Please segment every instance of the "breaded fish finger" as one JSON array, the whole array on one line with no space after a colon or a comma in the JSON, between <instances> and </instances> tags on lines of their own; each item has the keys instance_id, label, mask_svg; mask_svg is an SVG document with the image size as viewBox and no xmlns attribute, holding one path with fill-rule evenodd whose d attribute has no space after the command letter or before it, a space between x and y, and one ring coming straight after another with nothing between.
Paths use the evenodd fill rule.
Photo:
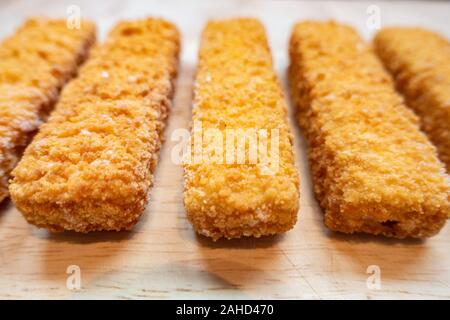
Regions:
<instances>
[{"instance_id":1,"label":"breaded fish finger","mask_svg":"<svg viewBox=\"0 0 450 320\"><path fill-rule=\"evenodd\" d=\"M420 118L421 126L432 142L436 145L440 158L446 165L447 171L450 172L450 42L436 33L418 28L397 28L393 27L381 30L374 39L375 50L387 69L394 77L398 91L404 95L408 106L412 108Z\"/></svg>"},{"instance_id":2,"label":"breaded fish finger","mask_svg":"<svg viewBox=\"0 0 450 320\"><path fill-rule=\"evenodd\" d=\"M13 178L10 188L11 196L17 207L30 223L56 231L65 229L86 232L97 230L119 230L132 228L144 210L162 138L162 133L170 105L179 52L179 34L175 26L161 19L145 19L131 22L121 22L112 30L104 44L94 49L91 57L81 69L78 77L63 90L61 98L54 111L26 150L22 159L12 174Z\"/></svg>"},{"instance_id":3,"label":"breaded fish finger","mask_svg":"<svg viewBox=\"0 0 450 320\"><path fill-rule=\"evenodd\" d=\"M46 118L57 99L60 90L66 82L75 75L78 65L84 61L92 44L95 40L95 26L89 22L83 20L79 29L70 29L66 27L66 21L41 18L34 18L28 20L18 28L15 34L3 41L0 45L0 202L8 196L8 181L10 177L10 173L17 163L23 150L39 126Z\"/></svg>"},{"instance_id":4,"label":"breaded fish finger","mask_svg":"<svg viewBox=\"0 0 450 320\"><path fill-rule=\"evenodd\" d=\"M371 49L351 27L330 22L305 22L295 25L290 42L290 75L291 91L298 110L298 119L309 143L309 154L316 196L324 212L325 224L332 230L348 233L363 232L401 238L408 237L422 238L436 234L444 225L450 210L449 199L450 184L443 165L438 159L436 150L419 128L417 117L404 104L402 99L395 91L393 82Z\"/></svg>"},{"instance_id":5,"label":"breaded fish finger","mask_svg":"<svg viewBox=\"0 0 450 320\"><path fill-rule=\"evenodd\" d=\"M268 235L284 232L292 228L296 222L299 205L299 178L294 163L291 132L287 122L287 107L274 70L264 28L257 19L231 19L227 20L209 22L203 31L194 93L193 124L191 139L193 158L184 164L185 175L184 202L188 217L197 232L216 240L221 237L229 238ZM209 130L216 130L216 136L224 137L223 143L225 147L223 162L210 160L205 157L196 162L196 146L200 145L203 152L211 147L211 143L203 139L199 145L195 134L199 123L205 138ZM261 136L251 135L255 132L266 132L271 147L267 154L271 161L264 162L263 157L251 159L251 146L256 145L246 138L256 137L262 140ZM244 143L240 149L238 140L243 138ZM244 155L244 160L238 160L239 154ZM258 155L265 149L259 146ZM271 148L276 145L277 140L278 148ZM268 165L272 169L266 171ZM278 135L278 140L273 139Z\"/></svg>"}]
</instances>

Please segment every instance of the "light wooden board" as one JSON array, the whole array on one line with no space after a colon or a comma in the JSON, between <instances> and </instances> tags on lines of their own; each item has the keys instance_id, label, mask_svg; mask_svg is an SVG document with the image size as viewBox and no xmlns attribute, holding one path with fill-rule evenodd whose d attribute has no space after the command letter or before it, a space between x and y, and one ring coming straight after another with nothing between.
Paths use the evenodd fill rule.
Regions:
<instances>
[{"instance_id":1,"label":"light wooden board","mask_svg":"<svg viewBox=\"0 0 450 320\"><path fill-rule=\"evenodd\" d=\"M0 212L0 298L67 298L71 299L90 298L215 298L219 299L240 298L329 298L333 299L366 298L450 298L450 225L446 226L440 234L426 241L410 240L402 241L369 236L348 236L329 232L322 223L322 213L313 197L304 141L294 121L290 119L295 135L295 149L297 165L301 174L301 208L297 225L287 234L271 238L249 239L213 242L206 238L196 236L186 218L182 203L182 169L171 161L170 155L172 148L177 142L169 139L176 128L187 128L189 124L192 86L200 31L207 19L234 16L259 16L267 27L278 72L285 88L287 41L292 24L299 19L324 19L333 18L353 24L368 39L374 32L366 27L368 5L377 4L381 10L382 24L397 24L421 25L440 31L450 37L448 23L450 3L405 2L367 3L276 1L272 2L246 1L171 2L107 1L7 1L0 2L0 38L10 34L25 17L38 14L64 17L69 4L78 4L83 16L94 19L98 23L101 39L112 25L120 19L154 15L166 17L176 23L183 33L183 50L176 94L166 133L167 140L163 147L149 204L141 220L132 232L80 234L72 233L52 234L28 225L11 203L2 204ZM77 291L68 290L66 269L71 265L78 265L81 271L81 289ZM370 265L378 265L381 271L381 290L368 289L366 281L369 276L366 271Z\"/></svg>"}]
</instances>

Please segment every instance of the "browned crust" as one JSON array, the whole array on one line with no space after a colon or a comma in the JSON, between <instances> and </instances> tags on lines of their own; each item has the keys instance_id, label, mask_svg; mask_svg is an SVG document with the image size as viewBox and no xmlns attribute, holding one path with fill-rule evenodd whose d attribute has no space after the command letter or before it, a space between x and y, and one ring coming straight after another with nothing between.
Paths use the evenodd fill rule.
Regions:
<instances>
[{"instance_id":1,"label":"browned crust","mask_svg":"<svg viewBox=\"0 0 450 320\"><path fill-rule=\"evenodd\" d=\"M272 66L272 60L266 37L264 27L257 19L231 19L227 20L209 22L203 32L195 88L193 119L202 123L203 132L213 127L226 136L225 129L266 129L268 133L274 128L279 130L279 168L275 174L266 175L262 174L257 164L245 163L235 164L206 163L189 163L184 166L185 174L184 202L188 217L197 232L216 240L221 237L230 238L239 238L245 236L257 237L284 232L292 228L296 222L299 205L299 178L295 167L291 133L287 121L287 109L283 94ZM203 149L208 148L207 142L203 141Z\"/></svg>"},{"instance_id":2,"label":"browned crust","mask_svg":"<svg viewBox=\"0 0 450 320\"><path fill-rule=\"evenodd\" d=\"M25 147L29 142L39 126L47 117L58 97L61 89L76 73L78 67L87 57L89 49L95 40L95 26L87 21L82 21L80 29L69 30L66 26L66 21L41 18L34 18L28 20L18 29L14 35L4 40L0 45L0 202L8 196L8 182L11 170L15 167Z\"/></svg>"},{"instance_id":3,"label":"browned crust","mask_svg":"<svg viewBox=\"0 0 450 320\"><path fill-rule=\"evenodd\" d=\"M174 25L161 19L145 19L120 23L112 30L105 43L94 49L91 58L82 68L78 77L63 90L61 98L47 124L43 125L14 171L10 189L12 198L18 208L30 223L56 231L65 229L81 232L130 229L142 214L152 182L152 173L156 165L164 127L169 109L178 60L179 44L179 33Z\"/></svg>"},{"instance_id":4,"label":"browned crust","mask_svg":"<svg viewBox=\"0 0 450 320\"><path fill-rule=\"evenodd\" d=\"M330 229L346 233L363 232L401 238L408 237L427 237L436 234L443 226L449 213L449 180L442 163L438 160L435 148L420 130L416 116L405 106L401 98L395 91L392 81L372 51L352 28L331 22L305 22L295 25L290 44L290 77L291 91L298 110L298 119L309 143L309 154L316 196L324 212L325 223Z\"/></svg>"},{"instance_id":5,"label":"browned crust","mask_svg":"<svg viewBox=\"0 0 450 320\"><path fill-rule=\"evenodd\" d=\"M446 165L448 171L450 171L450 42L443 37L430 31L419 28L392 27L381 30L374 39L374 45L376 52L381 59L387 69L394 77L397 89L403 94L409 107L419 116L422 128L427 134L431 141L436 145L440 158Z\"/></svg>"}]
</instances>

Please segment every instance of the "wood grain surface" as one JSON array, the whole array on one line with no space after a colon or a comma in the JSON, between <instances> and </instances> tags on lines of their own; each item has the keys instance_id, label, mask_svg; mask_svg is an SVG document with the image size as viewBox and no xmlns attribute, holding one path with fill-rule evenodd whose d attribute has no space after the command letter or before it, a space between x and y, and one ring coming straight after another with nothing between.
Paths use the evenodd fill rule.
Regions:
<instances>
[{"instance_id":1,"label":"wood grain surface","mask_svg":"<svg viewBox=\"0 0 450 320\"><path fill-rule=\"evenodd\" d=\"M52 234L28 225L9 200L0 207L0 299L50 298L66 299L103 298L125 299L208 298L223 299L240 298L387 299L396 298L431 299L450 299L450 223L436 236L427 240L397 240L361 235L348 236L330 232L323 225L321 211L313 196L305 143L292 117L290 121L295 135L295 149L297 165L301 175L301 208L295 228L282 236L213 242L194 233L186 218L182 202L182 168L171 161L172 148L179 142L171 140L171 133L178 128L189 128L192 88L200 30L207 19L234 16L255 16L261 18L267 28L279 76L286 90L287 41L292 23L302 19L335 19L353 24L368 40L374 33L366 26L368 6L375 4L380 8L382 24L423 25L449 36L448 19L450 15L450 4L443 2L372 2L234 1L104 1L7 1L0 2L0 38L7 36L27 17L32 15L67 16L67 9L72 3L80 7L82 16L97 21L101 40L110 27L119 20L148 16L162 16L177 24L183 35L183 50L174 103L166 132L166 142L162 148L148 207L133 232L78 234L72 232ZM69 275L66 271L70 265L79 266L81 273L81 289L71 291L66 284ZM367 267L377 265L381 272L381 289L369 289Z\"/></svg>"}]
</instances>

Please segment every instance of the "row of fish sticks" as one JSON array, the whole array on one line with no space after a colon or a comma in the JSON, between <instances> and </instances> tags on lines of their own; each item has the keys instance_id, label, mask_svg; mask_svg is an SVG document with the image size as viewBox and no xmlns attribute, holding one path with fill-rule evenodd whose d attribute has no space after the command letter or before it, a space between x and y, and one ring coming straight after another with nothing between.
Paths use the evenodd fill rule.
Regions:
<instances>
[{"instance_id":1,"label":"row of fish sticks","mask_svg":"<svg viewBox=\"0 0 450 320\"><path fill-rule=\"evenodd\" d=\"M71 230L79 232L132 229L145 209L175 87L180 47L180 35L175 25L165 20L152 18L118 23L103 43L95 46L95 25L83 20L79 29L68 28L63 20L39 18L29 20L0 45L0 202L9 195L29 223L54 231ZM323 210L325 224L332 230L347 233L366 233L401 238L409 237L424 238L438 233L450 215L450 180L447 172L450 161L450 42L440 35L418 28L385 28L377 34L372 45L365 43L352 27L332 22L306 21L294 25L289 45L290 64L289 73L290 91L299 124L306 139L316 198ZM293 149L293 135L289 126L287 102L275 72L264 26L257 19L236 18L208 22L202 34L194 91L191 134L184 160L184 203L188 218L197 232L213 239L271 235L288 231L296 224L299 207L299 180Z\"/></svg>"}]
</instances>

